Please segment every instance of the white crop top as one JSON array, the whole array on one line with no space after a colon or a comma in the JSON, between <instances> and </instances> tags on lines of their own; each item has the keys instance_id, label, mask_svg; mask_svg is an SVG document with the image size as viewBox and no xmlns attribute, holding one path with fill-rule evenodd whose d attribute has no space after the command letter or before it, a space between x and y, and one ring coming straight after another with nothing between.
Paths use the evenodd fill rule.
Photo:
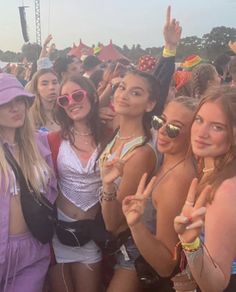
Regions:
<instances>
[{"instance_id":1,"label":"white crop top","mask_svg":"<svg viewBox=\"0 0 236 292\"><path fill-rule=\"evenodd\" d=\"M98 149L95 150L88 161L86 166L83 166L75 152L71 146L69 141L63 140L59 148L57 160L58 177L58 182L59 188L61 192L71 203L85 211L89 209L99 202L99 196L100 188L102 184L98 164L96 160L98 153ZM93 168L96 163L96 169Z\"/></svg>"}]
</instances>

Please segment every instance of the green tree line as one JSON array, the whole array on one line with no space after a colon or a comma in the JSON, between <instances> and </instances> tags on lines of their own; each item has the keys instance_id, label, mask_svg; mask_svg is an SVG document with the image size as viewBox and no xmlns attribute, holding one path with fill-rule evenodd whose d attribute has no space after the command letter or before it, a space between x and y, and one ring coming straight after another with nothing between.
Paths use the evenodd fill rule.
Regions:
<instances>
[{"instance_id":1,"label":"green tree line","mask_svg":"<svg viewBox=\"0 0 236 292\"><path fill-rule=\"evenodd\" d=\"M212 30L209 33L205 34L201 37L193 36L189 36L181 39L179 46L177 51L176 60L180 62L187 56L191 54L198 54L204 59L211 61L223 53L229 52L228 43L230 41L236 41L236 28L232 28L223 26L212 28ZM40 46L34 43L23 44L21 53L17 53L9 51L4 52L0 50L0 60L7 62L21 62L25 56L29 61L33 62L38 58L41 48ZM117 46L116 46L119 51L125 56L135 63L136 63L140 56L146 54L150 54L157 57L162 53L162 47L152 47L144 49L138 44L134 45L130 48L125 44L122 48ZM60 56L65 56L69 52L70 48L67 48L63 50L55 50L52 56L52 60Z\"/></svg>"}]
</instances>

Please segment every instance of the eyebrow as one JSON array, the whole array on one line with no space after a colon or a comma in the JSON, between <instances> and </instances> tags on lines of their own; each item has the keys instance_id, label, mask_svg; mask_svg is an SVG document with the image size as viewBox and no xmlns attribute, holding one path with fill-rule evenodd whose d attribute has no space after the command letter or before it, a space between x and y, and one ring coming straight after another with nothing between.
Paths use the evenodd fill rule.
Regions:
<instances>
[{"instance_id":1,"label":"eyebrow","mask_svg":"<svg viewBox=\"0 0 236 292\"><path fill-rule=\"evenodd\" d=\"M178 120L172 120L168 123L178 123L182 125L183 126L184 126L186 125ZM164 114L161 115L166 119L166 115Z\"/></svg>"},{"instance_id":2,"label":"eyebrow","mask_svg":"<svg viewBox=\"0 0 236 292\"><path fill-rule=\"evenodd\" d=\"M144 92L145 91L142 87L136 86L130 88L133 89L138 89ZM124 81L123 81L119 83L122 85L126 85Z\"/></svg>"},{"instance_id":3,"label":"eyebrow","mask_svg":"<svg viewBox=\"0 0 236 292\"><path fill-rule=\"evenodd\" d=\"M224 127L227 128L227 124L222 123L220 122L214 121L210 121L211 124L219 125ZM198 115L195 116L198 117L199 117L204 120L202 116L198 114Z\"/></svg>"}]
</instances>

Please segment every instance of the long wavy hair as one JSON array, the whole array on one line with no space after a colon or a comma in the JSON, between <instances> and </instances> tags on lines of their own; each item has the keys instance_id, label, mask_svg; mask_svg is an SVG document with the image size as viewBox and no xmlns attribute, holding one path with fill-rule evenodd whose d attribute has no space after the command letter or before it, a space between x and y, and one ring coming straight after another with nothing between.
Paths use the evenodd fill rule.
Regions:
<instances>
[{"instance_id":1,"label":"long wavy hair","mask_svg":"<svg viewBox=\"0 0 236 292\"><path fill-rule=\"evenodd\" d=\"M16 143L18 143L19 151L19 164L26 179L32 186L37 193L40 194L40 190L47 185L48 180L44 173L50 174L50 170L47 164L41 155L36 144L35 138L35 134L32 127L31 122L28 115L28 109L29 107L26 101L27 106L26 109L26 114L24 123L22 127L16 129ZM5 191L7 189L11 180L10 167L6 160L1 142L0 145L0 176L1 182L4 178ZM1 126L0 128L0 136L3 140L1 133Z\"/></svg>"},{"instance_id":2,"label":"long wavy hair","mask_svg":"<svg viewBox=\"0 0 236 292\"><path fill-rule=\"evenodd\" d=\"M216 102L219 104L226 118L227 124L227 130L230 144L227 152L220 156L215 159L215 168L213 172L205 179L201 179L202 175L203 166L203 158L198 157L199 167L200 180L199 192L208 184L212 185L213 189L212 196L210 200L211 202L214 197L214 193L223 181L236 175L236 147L235 138L236 116L236 88L225 85L226 86L215 86L209 89L201 100L196 112L196 116L200 109L205 103Z\"/></svg>"},{"instance_id":3,"label":"long wavy hair","mask_svg":"<svg viewBox=\"0 0 236 292\"><path fill-rule=\"evenodd\" d=\"M97 145L101 144L102 145L104 144L106 139L104 130L101 123L99 116L99 99L97 94L96 89L91 81L87 78L80 76L74 75L70 75L63 80L61 84L60 93L64 85L68 82L72 82L77 84L83 89L87 91L91 109L87 117L87 124L92 133L94 140L95 144ZM73 131L73 127L74 121L68 116L63 108L56 104L55 111L56 122L60 125L61 129L61 135L62 139L69 140L71 144L75 146L75 141Z\"/></svg>"},{"instance_id":4,"label":"long wavy hair","mask_svg":"<svg viewBox=\"0 0 236 292\"><path fill-rule=\"evenodd\" d=\"M35 100L30 110L30 116L35 127L37 129L44 126L47 122L47 117L46 117L44 109L39 92L38 91L38 84L39 78L45 74L51 73L52 74L58 79L57 75L55 71L51 69L41 69L35 73L31 81L30 88L29 86L29 91L35 94ZM53 118L55 114L53 111Z\"/></svg>"}]
</instances>

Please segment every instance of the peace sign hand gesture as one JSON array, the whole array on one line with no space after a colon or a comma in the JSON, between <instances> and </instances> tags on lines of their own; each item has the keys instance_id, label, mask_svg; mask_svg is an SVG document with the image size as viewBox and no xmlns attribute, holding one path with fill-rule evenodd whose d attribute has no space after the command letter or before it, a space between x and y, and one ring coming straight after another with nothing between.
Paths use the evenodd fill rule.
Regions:
<instances>
[{"instance_id":1,"label":"peace sign hand gesture","mask_svg":"<svg viewBox=\"0 0 236 292\"><path fill-rule=\"evenodd\" d=\"M190 186L186 201L183 207L180 216L175 217L174 224L175 230L178 234L182 242L187 243L193 242L200 234L202 229L204 225L206 210L206 206L208 199L208 197L212 190L212 186L206 186L200 194L196 200L196 194L198 183L198 179L194 178Z\"/></svg>"},{"instance_id":2,"label":"peace sign hand gesture","mask_svg":"<svg viewBox=\"0 0 236 292\"><path fill-rule=\"evenodd\" d=\"M176 49L176 47L180 40L182 31L182 27L180 25L179 21L175 21L177 20L173 18L172 20L171 15L171 6L168 6L166 16L166 22L164 26L163 33L164 38L165 42L165 47L167 47L170 49Z\"/></svg>"},{"instance_id":3,"label":"peace sign hand gesture","mask_svg":"<svg viewBox=\"0 0 236 292\"><path fill-rule=\"evenodd\" d=\"M131 227L138 223L142 217L145 207L146 199L149 197L153 190L156 177L153 177L146 187L147 173L144 173L139 183L136 194L132 196L126 196L122 202L122 211L126 218L127 224Z\"/></svg>"},{"instance_id":4,"label":"peace sign hand gesture","mask_svg":"<svg viewBox=\"0 0 236 292\"><path fill-rule=\"evenodd\" d=\"M128 159L124 160L120 159L120 158L124 144L122 144L117 150L113 159L104 163L102 169L102 180L103 186L105 189L105 191L109 191L110 188L114 182L117 178L123 175L123 170L124 166ZM127 157L130 158L130 157L131 156Z\"/></svg>"}]
</instances>

